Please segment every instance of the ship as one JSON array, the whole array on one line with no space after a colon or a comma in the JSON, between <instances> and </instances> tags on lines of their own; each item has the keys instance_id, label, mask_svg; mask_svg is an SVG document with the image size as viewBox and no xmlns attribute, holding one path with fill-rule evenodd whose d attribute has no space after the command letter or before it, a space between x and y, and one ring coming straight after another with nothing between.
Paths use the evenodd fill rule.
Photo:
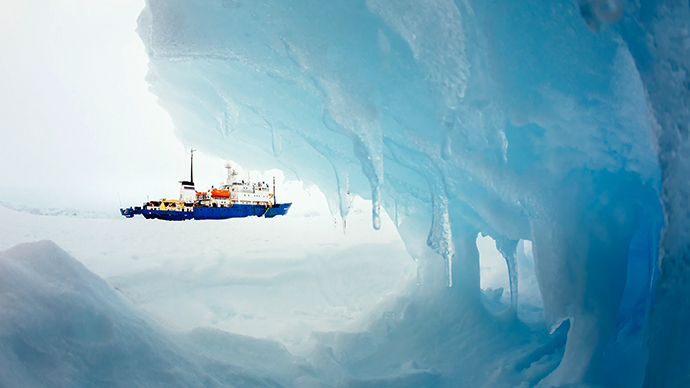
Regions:
<instances>
[{"instance_id":1,"label":"ship","mask_svg":"<svg viewBox=\"0 0 690 388\"><path fill-rule=\"evenodd\" d=\"M286 215L292 203L277 203L275 192L275 176L273 180L273 193L266 182L250 182L249 178L246 182L238 177L238 173L230 164L226 164L227 176L225 183L206 191L197 191L193 179L193 155L195 150L191 149L191 156L190 180L180 181L180 192L179 199L170 199L164 198L157 201L146 201L143 205L120 209L121 214L129 219L139 214L148 219L156 219L173 221L194 220L221 220L233 218L242 218L252 216L270 218L281 215Z\"/></svg>"}]
</instances>

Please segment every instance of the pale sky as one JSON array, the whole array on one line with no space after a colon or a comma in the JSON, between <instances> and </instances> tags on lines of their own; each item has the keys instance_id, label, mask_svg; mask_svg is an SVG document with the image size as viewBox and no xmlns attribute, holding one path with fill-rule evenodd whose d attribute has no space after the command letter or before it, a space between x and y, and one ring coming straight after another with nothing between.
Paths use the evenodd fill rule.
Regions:
<instances>
[{"instance_id":1,"label":"pale sky","mask_svg":"<svg viewBox=\"0 0 690 388\"><path fill-rule=\"evenodd\" d=\"M173 125L168 115L156 102L156 97L147 91L148 85L144 78L148 69L148 61L143 44L136 32L136 20L144 4L144 0L29 0L6 3L0 16L0 157L3 178L0 182L0 201L39 208L61 207L109 212L118 208L118 193L125 205L140 204L148 194L153 198L178 195L178 180L189 178L189 158L184 146L174 135ZM196 154L195 159L195 182L214 185L223 174L222 161Z\"/></svg>"},{"instance_id":2,"label":"pale sky","mask_svg":"<svg viewBox=\"0 0 690 388\"><path fill-rule=\"evenodd\" d=\"M166 111L156 103L156 97L147 90L148 57L136 30L136 22L145 0L25 0L5 3L0 18L0 163L2 175L0 182L0 202L43 209L56 207L119 214L119 200L126 206L140 205L147 198L175 197L179 195L179 181L189 177L189 153L174 134L174 127ZM296 202L290 214L327 213L325 198L314 188L304 191L298 182L287 183L283 200ZM201 190L219 182L225 176L224 161L204 155L202 151L195 154L195 181ZM489 239L481 239L483 274L505 269L502 259ZM384 226L377 234L381 239L391 233L399 238L391 221L385 215ZM482 286L494 287L506 283L507 274L500 273L500 280L491 280ZM252 177L268 181L273 173L283 178L277 170L260 177L255 173ZM370 201L361 205L368 212Z\"/></svg>"}]
</instances>

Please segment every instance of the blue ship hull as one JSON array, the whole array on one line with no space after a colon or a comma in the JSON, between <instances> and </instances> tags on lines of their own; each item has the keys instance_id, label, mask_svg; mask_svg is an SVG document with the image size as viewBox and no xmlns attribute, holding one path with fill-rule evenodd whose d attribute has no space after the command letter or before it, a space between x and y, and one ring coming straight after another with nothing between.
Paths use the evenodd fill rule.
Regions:
<instances>
[{"instance_id":1,"label":"blue ship hull","mask_svg":"<svg viewBox=\"0 0 690 388\"><path fill-rule=\"evenodd\" d=\"M272 218L279 215L283 215L287 214L288 211L292 204L293 203L287 203L283 204L279 204L269 207L268 208L263 216L265 217L263 218Z\"/></svg>"},{"instance_id":2,"label":"blue ship hull","mask_svg":"<svg viewBox=\"0 0 690 388\"><path fill-rule=\"evenodd\" d=\"M255 205L237 204L230 207L207 207L197 206L193 207L193 211L182 211L156 210L139 207L133 207L120 209L122 215L131 219L134 215L140 214L147 219L158 219L174 221L179 221L191 219L202 220L216 219L219 220L233 218L242 218L252 216L272 218L278 215L286 215L292 203L286 203L272 206Z\"/></svg>"}]
</instances>

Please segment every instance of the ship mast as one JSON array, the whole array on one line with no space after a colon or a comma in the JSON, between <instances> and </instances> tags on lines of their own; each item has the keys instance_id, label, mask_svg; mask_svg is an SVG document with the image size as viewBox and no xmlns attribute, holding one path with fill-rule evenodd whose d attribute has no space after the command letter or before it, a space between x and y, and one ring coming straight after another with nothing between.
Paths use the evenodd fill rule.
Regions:
<instances>
[{"instance_id":1,"label":"ship mast","mask_svg":"<svg viewBox=\"0 0 690 388\"><path fill-rule=\"evenodd\" d=\"M193 172L193 153L198 150L191 148L190 151L191 156L190 177L190 181L192 185L194 185Z\"/></svg>"}]
</instances>

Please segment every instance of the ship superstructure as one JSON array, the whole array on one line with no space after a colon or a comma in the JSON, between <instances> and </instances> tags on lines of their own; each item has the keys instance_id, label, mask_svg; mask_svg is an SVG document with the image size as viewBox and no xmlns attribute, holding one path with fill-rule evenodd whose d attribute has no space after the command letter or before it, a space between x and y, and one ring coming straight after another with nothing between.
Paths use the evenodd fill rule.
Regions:
<instances>
[{"instance_id":1,"label":"ship superstructure","mask_svg":"<svg viewBox=\"0 0 690 388\"><path fill-rule=\"evenodd\" d=\"M120 209L123 216L130 218L137 214L141 214L146 218L169 220L206 219L223 219L255 216L269 218L286 214L292 203L277 204L275 194L275 177L273 181L273 193L266 182L254 182L239 180L237 172L230 164L226 164L227 174L226 181L217 188L213 187L207 191L197 191L194 184L193 177L193 150L192 148L190 181L180 181L180 195L178 200L164 198L158 201L149 201L140 206Z\"/></svg>"}]
</instances>

